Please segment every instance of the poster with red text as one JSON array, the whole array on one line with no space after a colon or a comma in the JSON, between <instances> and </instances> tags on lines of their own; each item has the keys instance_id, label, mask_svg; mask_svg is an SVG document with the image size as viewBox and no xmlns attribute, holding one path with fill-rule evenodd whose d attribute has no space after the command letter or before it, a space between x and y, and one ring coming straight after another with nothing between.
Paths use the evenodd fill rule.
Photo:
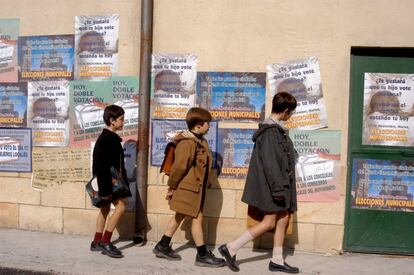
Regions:
<instances>
[{"instance_id":1,"label":"poster with red text","mask_svg":"<svg viewBox=\"0 0 414 275\"><path fill-rule=\"evenodd\" d=\"M119 14L112 14L114 15L102 16L75 16L75 80L105 80L117 74L118 70L118 42L119 20Z\"/></svg>"},{"instance_id":2,"label":"poster with red text","mask_svg":"<svg viewBox=\"0 0 414 275\"><path fill-rule=\"evenodd\" d=\"M197 62L197 56L194 54L153 54L152 59L152 78L153 82L152 97L152 118L167 119L183 119L189 109L195 105L196 90Z\"/></svg>"},{"instance_id":3,"label":"poster with red text","mask_svg":"<svg viewBox=\"0 0 414 275\"><path fill-rule=\"evenodd\" d=\"M398 74L376 73L365 73L364 78L364 107L362 144L367 145L400 146L414 146L414 74Z\"/></svg>"},{"instance_id":4,"label":"poster with red text","mask_svg":"<svg viewBox=\"0 0 414 275\"><path fill-rule=\"evenodd\" d=\"M17 72L18 74L17 58L18 52L17 48L17 44L19 33L19 19L0 19L0 82L18 82Z\"/></svg>"},{"instance_id":5,"label":"poster with red text","mask_svg":"<svg viewBox=\"0 0 414 275\"><path fill-rule=\"evenodd\" d=\"M267 65L267 76L269 83L272 98L276 93L285 92L292 94L298 102L296 111L284 125L287 128L292 128L304 130L312 130L327 127L327 114L325 104L325 100L323 96L319 64L318 58L312 57L310 58Z\"/></svg>"},{"instance_id":6,"label":"poster with red text","mask_svg":"<svg viewBox=\"0 0 414 275\"><path fill-rule=\"evenodd\" d=\"M339 200L340 165L340 147L341 135L340 131L334 130L327 131L323 130L312 131L296 130L290 130L289 135L292 140L294 147L298 154L295 168L296 176L297 197L299 201L322 202L331 202Z\"/></svg>"}]
</instances>

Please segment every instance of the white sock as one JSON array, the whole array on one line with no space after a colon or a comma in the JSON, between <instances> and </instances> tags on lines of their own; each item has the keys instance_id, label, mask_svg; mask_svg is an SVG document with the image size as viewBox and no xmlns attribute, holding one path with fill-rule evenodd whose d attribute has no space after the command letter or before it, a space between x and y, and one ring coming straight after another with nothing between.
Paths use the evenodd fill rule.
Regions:
<instances>
[{"instance_id":1,"label":"white sock","mask_svg":"<svg viewBox=\"0 0 414 275\"><path fill-rule=\"evenodd\" d=\"M278 247L280 246L275 247L277 246L273 247L273 251L272 262L279 265L284 265L283 252L283 248L282 246Z\"/></svg>"},{"instance_id":2,"label":"white sock","mask_svg":"<svg viewBox=\"0 0 414 275\"><path fill-rule=\"evenodd\" d=\"M237 251L247 243L250 241L252 241L254 238L248 230L246 230L240 237L235 240L231 242L226 245L229 252L232 257L237 253Z\"/></svg>"}]
</instances>

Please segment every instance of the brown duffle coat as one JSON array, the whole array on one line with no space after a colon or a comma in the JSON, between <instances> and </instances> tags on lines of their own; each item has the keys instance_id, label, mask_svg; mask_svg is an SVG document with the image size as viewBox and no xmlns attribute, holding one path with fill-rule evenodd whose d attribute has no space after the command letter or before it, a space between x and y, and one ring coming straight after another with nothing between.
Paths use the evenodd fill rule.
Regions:
<instances>
[{"instance_id":1,"label":"brown duffle coat","mask_svg":"<svg viewBox=\"0 0 414 275\"><path fill-rule=\"evenodd\" d=\"M212 156L207 142L204 138L201 140L195 137L185 137L180 134L174 138L177 143L175 151L175 158L169 175L168 184L170 188L174 190L172 197L169 202L170 209L176 212L192 217L196 217L203 206L206 186L208 182L208 176L210 172L212 163Z\"/></svg>"}]
</instances>

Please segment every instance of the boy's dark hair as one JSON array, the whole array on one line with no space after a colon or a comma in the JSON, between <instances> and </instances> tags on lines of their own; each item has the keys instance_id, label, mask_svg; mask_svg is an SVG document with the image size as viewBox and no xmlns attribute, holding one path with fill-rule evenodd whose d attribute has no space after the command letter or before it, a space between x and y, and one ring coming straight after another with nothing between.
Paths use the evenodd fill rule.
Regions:
<instances>
[{"instance_id":1,"label":"boy's dark hair","mask_svg":"<svg viewBox=\"0 0 414 275\"><path fill-rule=\"evenodd\" d=\"M186 117L186 122L189 130L191 130L197 125L202 125L206 122L211 122L212 118L211 114L206 110L202 108L196 107L194 107L188 110Z\"/></svg>"},{"instance_id":2,"label":"boy's dark hair","mask_svg":"<svg viewBox=\"0 0 414 275\"><path fill-rule=\"evenodd\" d=\"M104 108L103 120L108 127L111 123L110 122L110 118L112 118L115 120L125 114L125 112L123 108L119 106L115 105L110 105Z\"/></svg>"},{"instance_id":3,"label":"boy's dark hair","mask_svg":"<svg viewBox=\"0 0 414 275\"><path fill-rule=\"evenodd\" d=\"M291 111L295 110L297 106L297 102L294 96L289 93L285 92L281 92L274 95L272 102L272 113L281 113L285 111L287 108L290 112Z\"/></svg>"}]
</instances>

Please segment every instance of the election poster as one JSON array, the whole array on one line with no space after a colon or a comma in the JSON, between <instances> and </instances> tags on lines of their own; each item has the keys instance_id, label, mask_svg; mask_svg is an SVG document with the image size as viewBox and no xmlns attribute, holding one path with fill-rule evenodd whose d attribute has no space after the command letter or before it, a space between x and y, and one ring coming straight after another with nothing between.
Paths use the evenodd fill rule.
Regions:
<instances>
[{"instance_id":1,"label":"election poster","mask_svg":"<svg viewBox=\"0 0 414 275\"><path fill-rule=\"evenodd\" d=\"M123 108L125 112L124 117L124 129L116 133L125 140L130 139L136 139L138 134L138 115L139 111L138 106L138 81L136 77L113 77L106 81L72 81L70 84L70 98L71 110L70 115L71 127L70 146L89 147L91 141L95 141L102 131L106 126L103 120L103 115L105 107L112 104L117 105Z\"/></svg>"},{"instance_id":2,"label":"election poster","mask_svg":"<svg viewBox=\"0 0 414 275\"><path fill-rule=\"evenodd\" d=\"M101 16L75 16L75 23L75 80L104 80L116 75L118 72L118 50L119 14L111 14L113 15Z\"/></svg>"},{"instance_id":3,"label":"election poster","mask_svg":"<svg viewBox=\"0 0 414 275\"><path fill-rule=\"evenodd\" d=\"M340 164L340 154L341 134L338 130L323 131L319 130L315 131L297 130L290 130L289 135L298 154L295 167L296 177L297 197L298 201L317 202L331 202L339 200Z\"/></svg>"},{"instance_id":4,"label":"election poster","mask_svg":"<svg viewBox=\"0 0 414 275\"><path fill-rule=\"evenodd\" d=\"M367 145L400 146L414 146L414 74L397 74L375 73L365 73L364 78L364 107L362 144Z\"/></svg>"},{"instance_id":5,"label":"election poster","mask_svg":"<svg viewBox=\"0 0 414 275\"><path fill-rule=\"evenodd\" d=\"M0 172L32 172L32 143L31 128L0 128Z\"/></svg>"},{"instance_id":6,"label":"election poster","mask_svg":"<svg viewBox=\"0 0 414 275\"><path fill-rule=\"evenodd\" d=\"M222 168L218 172L219 177L226 178L244 179L247 175L248 168L254 145L252 137L256 129L224 128L219 128L218 133L218 166Z\"/></svg>"},{"instance_id":7,"label":"election poster","mask_svg":"<svg viewBox=\"0 0 414 275\"><path fill-rule=\"evenodd\" d=\"M0 82L17 82L18 80L17 76L18 72L17 45L19 33L19 19L0 19Z\"/></svg>"},{"instance_id":8,"label":"election poster","mask_svg":"<svg viewBox=\"0 0 414 275\"><path fill-rule=\"evenodd\" d=\"M152 78L153 82L152 103L152 118L165 119L184 119L189 108L194 107L196 94L197 58L196 54L153 54L152 59Z\"/></svg>"},{"instance_id":9,"label":"election poster","mask_svg":"<svg viewBox=\"0 0 414 275\"><path fill-rule=\"evenodd\" d=\"M28 126L33 130L33 146L49 146L58 147L67 146L69 142L69 97L70 93L69 88L69 81L63 81L48 81L28 82Z\"/></svg>"},{"instance_id":10,"label":"election poster","mask_svg":"<svg viewBox=\"0 0 414 275\"><path fill-rule=\"evenodd\" d=\"M19 81L40 81L63 80L73 80L74 60L74 35L49 35L47 36L24 36L18 38Z\"/></svg>"},{"instance_id":11,"label":"election poster","mask_svg":"<svg viewBox=\"0 0 414 275\"><path fill-rule=\"evenodd\" d=\"M265 109L266 85L266 73L245 73L223 72L197 72L197 105L210 111L215 120L242 122L256 122L263 120Z\"/></svg>"},{"instance_id":12,"label":"election poster","mask_svg":"<svg viewBox=\"0 0 414 275\"><path fill-rule=\"evenodd\" d=\"M151 166L161 166L162 162L164 158L164 154L165 148L168 142L172 141L172 138L179 132L188 130L185 120L164 120L154 119L152 120L151 161ZM215 121L210 121L210 128L208 132L204 137L208 143L213 156L213 168L215 164L216 155L217 151L217 129L218 123Z\"/></svg>"},{"instance_id":13,"label":"election poster","mask_svg":"<svg viewBox=\"0 0 414 275\"><path fill-rule=\"evenodd\" d=\"M27 83L0 83L0 127L26 127L27 123Z\"/></svg>"},{"instance_id":14,"label":"election poster","mask_svg":"<svg viewBox=\"0 0 414 275\"><path fill-rule=\"evenodd\" d=\"M390 160L368 159L354 159L352 166L351 207L359 209L382 210L391 211L414 212L414 161L408 160Z\"/></svg>"},{"instance_id":15,"label":"election poster","mask_svg":"<svg viewBox=\"0 0 414 275\"><path fill-rule=\"evenodd\" d=\"M267 74L272 98L276 93L287 92L293 95L298 102L296 111L284 125L288 129L293 128L303 130L312 130L327 127L327 114L324 97L323 97L319 63L318 58L314 57L310 58L286 62L267 65Z\"/></svg>"}]
</instances>

